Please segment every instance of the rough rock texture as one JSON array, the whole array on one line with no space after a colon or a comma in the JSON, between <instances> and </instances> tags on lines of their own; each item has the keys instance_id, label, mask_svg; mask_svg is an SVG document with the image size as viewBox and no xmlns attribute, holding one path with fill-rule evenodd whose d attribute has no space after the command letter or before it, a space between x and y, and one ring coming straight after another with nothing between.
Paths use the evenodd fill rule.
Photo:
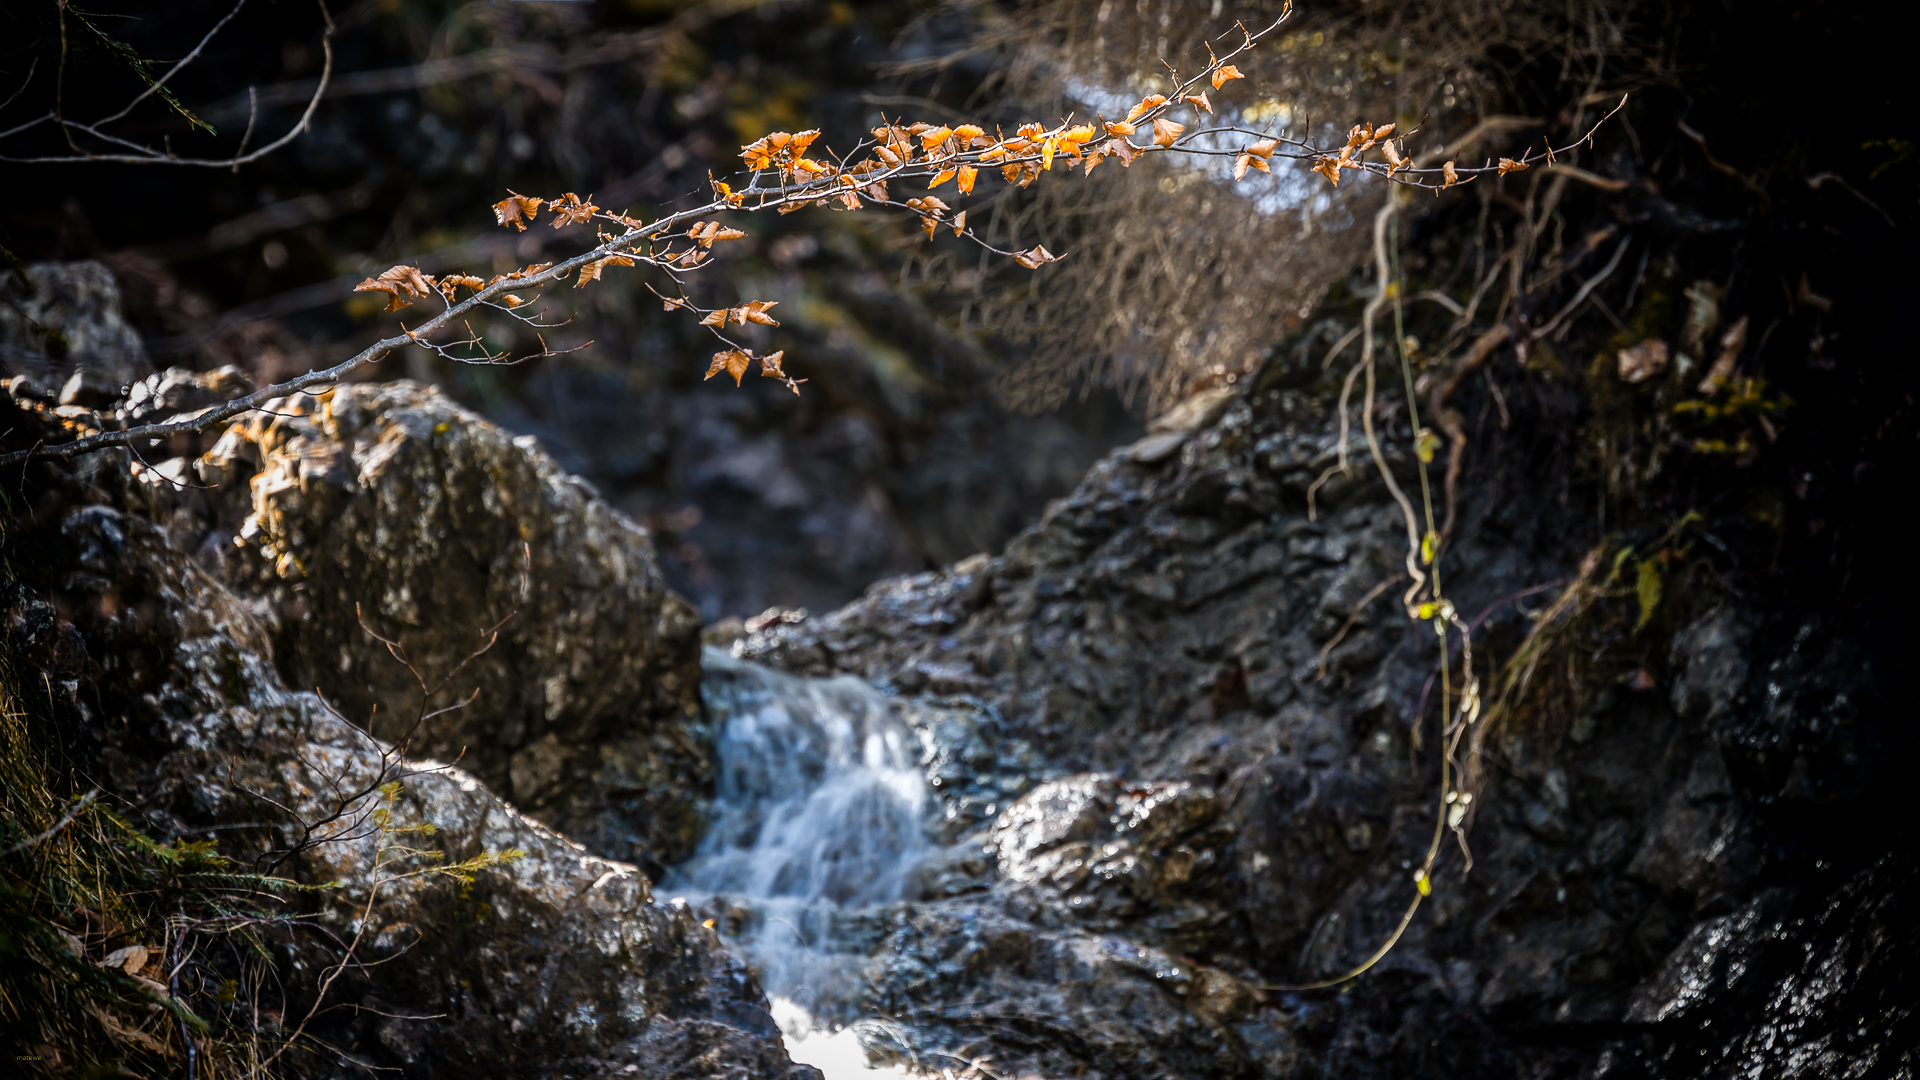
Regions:
<instances>
[{"instance_id":1,"label":"rough rock texture","mask_svg":"<svg viewBox=\"0 0 1920 1080\"><path fill-rule=\"evenodd\" d=\"M122 389L152 371L141 338L122 316L119 291L111 273L97 262L35 263L26 270L32 289L26 289L10 274L0 282L0 364L10 376L27 376L49 400L67 396L60 404L90 406L104 404ZM77 374L83 377L71 394L62 394Z\"/></svg>"},{"instance_id":2,"label":"rough rock texture","mask_svg":"<svg viewBox=\"0 0 1920 1080\"><path fill-rule=\"evenodd\" d=\"M387 739L407 740L412 752L458 762L515 805L605 855L675 859L698 835L694 798L710 783L710 764L698 736L698 618L662 581L648 535L535 449L417 384L403 382L298 396L235 428L196 464L198 475L221 484L225 493L163 496L196 501L202 530L231 586L261 601L276 664L289 685L320 688L335 706ZM395 641L430 688L424 711L452 709L421 722L422 688L374 633Z\"/></svg>"},{"instance_id":3,"label":"rough rock texture","mask_svg":"<svg viewBox=\"0 0 1920 1080\"><path fill-rule=\"evenodd\" d=\"M754 978L689 911L653 903L646 877L633 865L601 859L515 810L464 770L415 759L401 762L401 782L384 829L378 827L379 794L357 802L333 835L280 869L307 883L341 882L304 897L333 937L296 935L285 954L281 982L293 996L284 1026L296 1026L306 975L338 959L338 944L365 929L357 957L382 962L352 971L331 990L329 1009L308 1030L358 1061L419 1076L806 1078L818 1073L788 1061ZM44 674L94 775L143 827L159 837L213 835L235 856L283 847L299 836L298 822L320 819L331 791L363 785L397 755L310 693L288 692L266 658L271 634L248 603L232 595L168 542L164 531L108 503L138 504L138 486L126 484L126 459L107 453L72 470L37 466L34 519L8 528L6 560L15 573L6 602L7 647ZM432 875L397 878L430 862L396 854L396 844L435 849L455 861L518 848L522 856L480 873L470 885ZM429 838L408 832L423 823L436 827Z\"/></svg>"},{"instance_id":4,"label":"rough rock texture","mask_svg":"<svg viewBox=\"0 0 1920 1080\"><path fill-rule=\"evenodd\" d=\"M1108 458L1002 556L876 586L865 599L820 620L766 625L735 652L801 673L862 673L945 718L920 724L955 844L923 873L923 900L871 941L874 1005L897 1022L871 1039L884 1055L992 1045L998 1061L1028 1061L1048 1075L1698 1075L1868 1075L1914 1069L1916 908L1902 891L1915 863L1809 824L1879 810L1895 762L1912 760L1913 737L1887 719L1874 655L1811 616L1799 627L1729 587L1673 592L1649 633L1666 633L1671 647L1636 647L1596 668L1573 713L1533 713L1491 733L1487 783L1474 807L1471 874L1449 837L1432 896L1381 964L1343 992L1268 990L1348 971L1385 941L1415 893L1410 875L1432 837L1439 791L1433 727L1437 649L1431 630L1408 627L1391 594L1365 610L1319 674L1318 653L1369 589L1400 572L1405 534L1381 484L1363 468L1319 491L1318 521L1309 518L1305 490L1334 457L1330 420L1293 392L1277 387L1191 411L1192 431L1164 431ZM1477 627L1478 655L1511 655L1526 627L1512 594L1572 578L1581 548L1567 544L1551 500L1516 498L1539 479L1510 466L1474 504L1447 561L1451 596ZM1048 763L1035 773L1012 763L1030 751ZM1832 863L1814 854L1835 847L1862 851Z\"/></svg>"}]
</instances>

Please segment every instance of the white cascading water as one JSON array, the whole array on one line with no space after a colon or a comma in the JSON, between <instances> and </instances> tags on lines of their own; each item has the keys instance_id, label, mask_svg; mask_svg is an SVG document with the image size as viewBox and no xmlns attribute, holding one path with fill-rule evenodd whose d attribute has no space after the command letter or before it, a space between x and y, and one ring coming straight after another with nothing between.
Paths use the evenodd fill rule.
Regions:
<instances>
[{"instance_id":1,"label":"white cascading water","mask_svg":"<svg viewBox=\"0 0 1920 1080\"><path fill-rule=\"evenodd\" d=\"M843 942L838 927L848 912L901 900L913 867L933 849L923 830L930 797L918 763L918 739L877 689L857 678L811 679L788 676L707 648L703 692L717 726L718 775L708 834L692 858L672 870L659 886L661 894L722 914L722 929L757 969L794 1059L819 1067L829 1080L853 1077L872 1080L893 1070L871 1070L849 1023L858 1018L862 951Z\"/></svg>"}]
</instances>

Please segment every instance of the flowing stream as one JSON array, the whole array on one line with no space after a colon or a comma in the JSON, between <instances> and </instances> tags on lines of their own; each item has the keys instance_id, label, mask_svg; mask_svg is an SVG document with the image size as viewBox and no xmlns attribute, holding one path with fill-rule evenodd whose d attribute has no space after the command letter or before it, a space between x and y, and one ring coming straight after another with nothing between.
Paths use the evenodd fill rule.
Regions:
<instances>
[{"instance_id":1,"label":"flowing stream","mask_svg":"<svg viewBox=\"0 0 1920 1080\"><path fill-rule=\"evenodd\" d=\"M788 676L707 648L703 692L716 725L719 769L709 831L693 858L669 871L658 892L713 916L723 935L755 965L794 1060L818 1066L829 1080L897 1075L891 1070L870 1070L851 1024L862 1016L863 928L874 925L869 910L903 899L913 866L933 850L923 827L931 800L920 768L918 739L884 694L857 678L809 679Z\"/></svg>"}]
</instances>

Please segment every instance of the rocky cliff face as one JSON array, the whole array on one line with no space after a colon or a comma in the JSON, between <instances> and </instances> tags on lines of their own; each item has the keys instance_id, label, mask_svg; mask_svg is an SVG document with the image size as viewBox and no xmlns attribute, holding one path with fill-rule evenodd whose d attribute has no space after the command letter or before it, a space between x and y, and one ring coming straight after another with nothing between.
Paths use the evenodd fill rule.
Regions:
<instances>
[{"instance_id":1,"label":"rocky cliff face","mask_svg":"<svg viewBox=\"0 0 1920 1080\"><path fill-rule=\"evenodd\" d=\"M875 586L863 600L819 619L771 620L734 645L734 655L805 676L858 675L885 689L920 739L940 850L914 870L911 898L840 918L841 961L861 978L862 1039L876 1057L933 1072L980 1059L997 1075L1080 1077L1902 1075L1917 1068L1915 864L1896 812L1915 742L1892 705L1898 636L1875 618L1780 593L1706 525L1608 538L1551 496L1567 466L1522 444L1493 447L1444 564L1483 673L1557 626L1540 685L1463 747L1484 778L1417 911L1377 966L1339 989L1298 988L1352 969L1397 932L1438 821L1439 644L1396 606L1405 535L1382 485L1363 466L1306 496L1337 452L1325 404L1278 364L1251 386L1200 397L1106 460L1001 555ZM416 385L390 384L286 401L208 446L138 470L113 455L29 468L7 543L14 580L9 646L45 674L98 774L156 835L234 830L234 850L270 856L327 809L328 792L375 776L406 733L413 764L380 829L303 851L301 878L345 882L314 901L322 924L343 937L363 929L382 964L348 981L367 1013L332 1032L412 1075L794 1076L753 977L696 913L649 900L657 866L691 849L712 777L710 718L696 706L696 625L659 582L647 538L538 453ZM380 837L424 822L454 861L519 848L526 856L458 881L382 878ZM26 393L5 419L8 447L114 417L110 402L73 415ZM1629 543L1673 566L1651 599L1620 576ZM445 691L425 698L375 633L391 640L430 681L467 662ZM315 945L292 945L282 961L311 964ZM1584 605L1542 613L1573 587ZM412 723L480 689L465 708Z\"/></svg>"},{"instance_id":2,"label":"rocky cliff face","mask_svg":"<svg viewBox=\"0 0 1920 1080\"><path fill-rule=\"evenodd\" d=\"M660 586L647 536L527 448L427 391L403 385L280 402L264 424L234 429L209 452L143 466L121 452L26 467L5 532L7 660L47 693L54 738L139 828L165 841L213 836L237 868L268 869L314 888L275 913L304 919L271 940L278 975L263 999L246 990L269 1048L293 1032L315 1039L280 1065L298 1072L373 1061L421 1076L816 1077L787 1058L755 977L691 911L655 902L644 871L601 854L648 854L696 833L706 757L697 740L697 622ZM167 373L168 393L113 397L67 413L17 378L0 410L8 450L119 422L132 404L173 395L177 409L219 392L222 376ZM456 668L460 678L428 697L362 623L391 638L431 687ZM592 851L528 814L580 827ZM465 880L433 869L482 862Z\"/></svg>"},{"instance_id":3,"label":"rocky cliff face","mask_svg":"<svg viewBox=\"0 0 1920 1080\"><path fill-rule=\"evenodd\" d=\"M228 582L263 605L279 670L291 685L323 688L346 715L370 718L378 736L407 742L412 752L459 762L499 794L602 854L672 860L687 852L701 829L691 801L711 779L697 739L698 617L663 584L648 535L537 450L460 408L431 389L405 382L296 398L230 432L195 468L233 492L251 493L244 512L213 513L203 528L209 541L233 545L223 561ZM415 727L423 691L415 672L427 683L426 712L451 709ZM395 641L408 664L399 663L381 639Z\"/></svg>"},{"instance_id":4,"label":"rocky cliff face","mask_svg":"<svg viewBox=\"0 0 1920 1080\"><path fill-rule=\"evenodd\" d=\"M1338 992L1286 989L1354 968L1395 932L1440 809L1435 741L1438 647L1430 629L1406 623L1391 595L1365 607L1341 644L1319 655L1366 594L1400 572L1405 534L1382 486L1361 472L1320 492L1314 521L1306 489L1334 459L1333 424L1306 399L1279 386L1194 404L1189 422L1109 457L1001 556L874 587L865 599L821 620L765 627L735 651L793 671L866 675L927 710L928 772L944 796L954 846L926 877L924 900L872 938L872 995L898 1055L981 1041L1050 1075L1420 1075L1802 1075L1913 1068L1914 996L1903 974L1916 929L1911 853L1845 843L1802 826L1881 807L1893 760L1910 760L1913 742L1883 710L1879 656L1810 611L1793 616L1730 587L1676 591L1644 637L1586 624L1581 693L1487 733L1470 837L1472 867L1450 837L1431 898L1378 966ZM1478 655L1512 656L1544 599L1581 575L1552 502L1527 498L1528 475L1516 468L1477 504L1447 562L1451 594L1476 628ZM1034 750L1046 768L1007 766Z\"/></svg>"}]
</instances>

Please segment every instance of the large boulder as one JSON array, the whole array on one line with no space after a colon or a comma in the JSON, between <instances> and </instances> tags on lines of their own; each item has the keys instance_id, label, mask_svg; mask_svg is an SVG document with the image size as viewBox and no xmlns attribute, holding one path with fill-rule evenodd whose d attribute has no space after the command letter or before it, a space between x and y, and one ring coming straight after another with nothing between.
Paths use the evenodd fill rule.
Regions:
<instances>
[{"instance_id":1,"label":"large boulder","mask_svg":"<svg viewBox=\"0 0 1920 1080\"><path fill-rule=\"evenodd\" d=\"M464 769L411 756L351 722L328 699L286 689L267 657L272 634L253 605L220 586L146 520L88 500L114 484L111 468L37 500L50 519L8 530L8 562L39 550L59 559L15 583L8 600L9 653L47 674L56 713L72 716L76 752L140 828L161 838L213 836L238 867L268 868L308 885L286 913L305 912L315 930L268 937L279 959L264 1029L282 1036L298 1027L326 970L345 957L354 961L321 999L301 1045L339 1048L361 1062L432 1076L816 1077L788 1060L754 977L685 906L658 904L638 867L596 856L513 808ZM479 859L468 881L431 871Z\"/></svg>"},{"instance_id":2,"label":"large boulder","mask_svg":"<svg viewBox=\"0 0 1920 1080\"><path fill-rule=\"evenodd\" d=\"M917 1058L961 1046L1052 1075L1294 1075L1299 1068L1351 1076L1555 1074L1694 1075L1683 1062L1710 1061L1716 1075L1866 1070L1899 1060L1917 1018L1898 986L1920 926L1902 893L1914 862L1808 824L1883 808L1893 761L1912 761L1913 738L1888 722L1873 653L1815 610L1785 619L1703 569L1684 587L1679 574L1641 628L1633 588L1607 585L1552 655L1548 695L1460 747L1483 778L1461 841L1444 835L1432 893L1378 964L1340 991L1290 989L1353 970L1396 934L1442 810L1435 724L1441 695L1436 637L1398 610L1406 531L1356 439L1354 473L1307 493L1338 456L1326 407L1271 380L1251 393L1214 396L1102 463L1003 554L875 586L864 599L819 619L769 621L735 645L736 656L815 676L857 673L893 690L919 720L929 779L945 800L947 851L921 869L919 902L869 939L872 1001L895 1022L868 1035L879 1054ZM1467 503L1444 565L1451 597L1474 627L1482 680L1528 636L1531 611L1584 573L1588 596L1609 564L1565 539L1574 530L1556 501L1529 495L1554 483L1553 461L1500 459L1488 489ZM1065 959L1097 955L1146 964L1133 979ZM1403 487L1418 492L1408 446L1387 445ZM1820 998L1799 1027L1780 1019L1793 994Z\"/></svg>"},{"instance_id":3,"label":"large boulder","mask_svg":"<svg viewBox=\"0 0 1920 1080\"><path fill-rule=\"evenodd\" d=\"M27 287L11 273L0 279L0 364L12 377L26 376L50 401L91 408L106 405L153 369L139 336L122 315L120 292L111 271L97 262L86 261L67 263L36 263L26 267Z\"/></svg>"},{"instance_id":4,"label":"large boulder","mask_svg":"<svg viewBox=\"0 0 1920 1080\"><path fill-rule=\"evenodd\" d=\"M648 534L539 452L418 383L398 382L293 396L238 424L196 465L200 476L252 497L214 509L216 539L236 548L218 563L230 585L260 605L277 668L289 685L320 690L337 710L419 755L457 762L514 805L604 855L667 861L689 850L701 827L694 807L712 782L697 709L699 619L662 581Z\"/></svg>"}]
</instances>

